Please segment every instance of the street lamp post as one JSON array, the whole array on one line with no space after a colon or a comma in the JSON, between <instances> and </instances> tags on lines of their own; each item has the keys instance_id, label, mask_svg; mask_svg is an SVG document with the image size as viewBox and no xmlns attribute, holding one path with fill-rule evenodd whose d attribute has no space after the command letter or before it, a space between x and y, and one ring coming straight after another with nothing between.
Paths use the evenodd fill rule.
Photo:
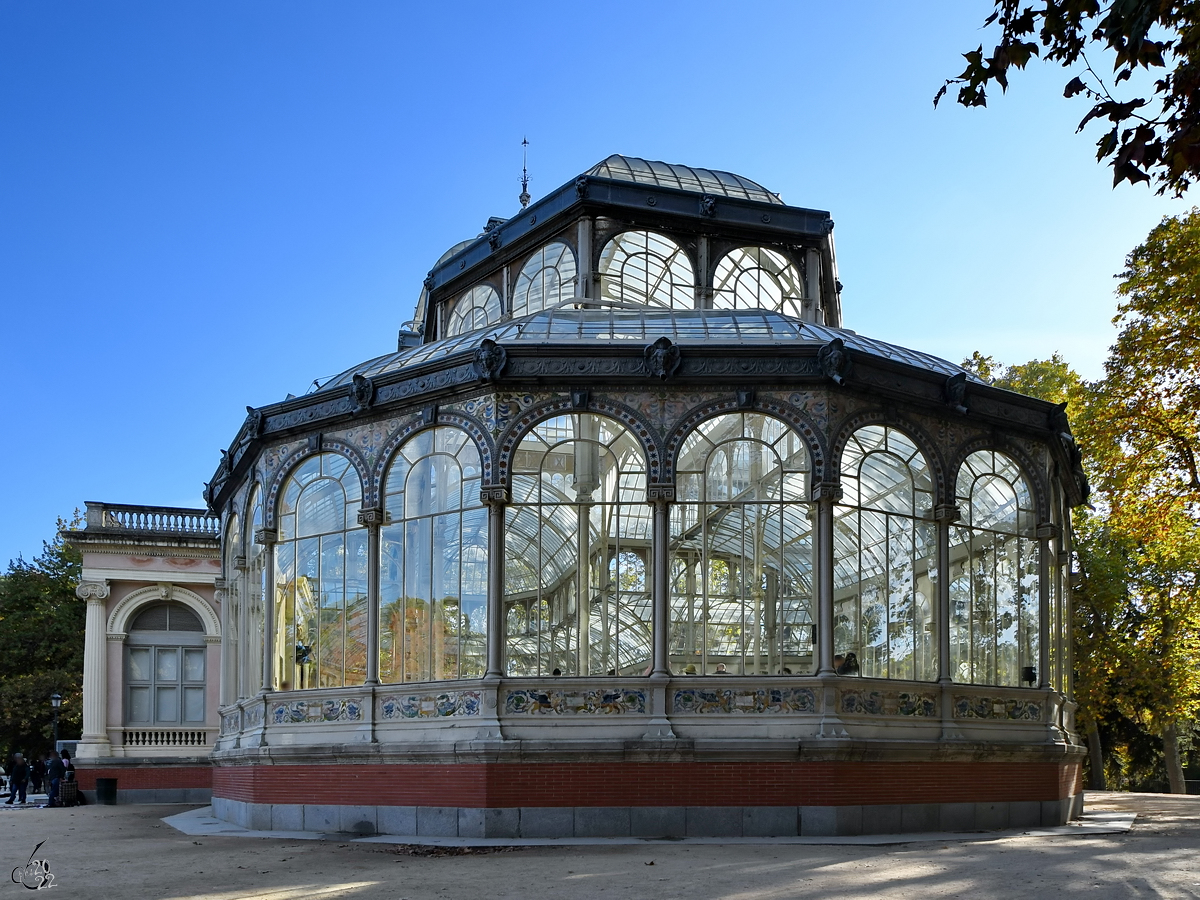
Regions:
<instances>
[{"instance_id":1,"label":"street lamp post","mask_svg":"<svg viewBox=\"0 0 1200 900\"><path fill-rule=\"evenodd\" d=\"M53 729L54 749L58 750L59 734L59 727L58 723L59 709L62 703L62 696L56 692L51 695L50 699L53 710Z\"/></svg>"}]
</instances>

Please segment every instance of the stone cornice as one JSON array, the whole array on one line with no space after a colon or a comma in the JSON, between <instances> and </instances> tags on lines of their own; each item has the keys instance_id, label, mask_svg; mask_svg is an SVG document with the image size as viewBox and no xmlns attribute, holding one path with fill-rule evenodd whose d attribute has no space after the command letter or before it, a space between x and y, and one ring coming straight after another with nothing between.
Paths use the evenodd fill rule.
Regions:
<instances>
[{"instance_id":1,"label":"stone cornice","mask_svg":"<svg viewBox=\"0 0 1200 900\"><path fill-rule=\"evenodd\" d=\"M79 549L91 553L163 557L167 556L202 559L220 559L220 538L207 538L133 537L128 532L88 533L84 531L63 532L64 538Z\"/></svg>"}]
</instances>

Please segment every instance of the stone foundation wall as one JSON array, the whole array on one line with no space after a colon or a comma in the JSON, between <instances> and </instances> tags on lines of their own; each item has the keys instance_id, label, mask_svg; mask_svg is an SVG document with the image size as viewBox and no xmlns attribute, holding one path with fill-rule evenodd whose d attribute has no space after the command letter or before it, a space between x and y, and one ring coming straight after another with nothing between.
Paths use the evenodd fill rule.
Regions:
<instances>
[{"instance_id":1,"label":"stone foundation wall","mask_svg":"<svg viewBox=\"0 0 1200 900\"><path fill-rule=\"evenodd\" d=\"M1082 812L1082 793L1058 800L979 803L925 803L837 806L554 807L491 808L265 803L252 803L213 797L215 816L253 830L480 838L640 837L770 837L959 832L1062 825Z\"/></svg>"}]
</instances>

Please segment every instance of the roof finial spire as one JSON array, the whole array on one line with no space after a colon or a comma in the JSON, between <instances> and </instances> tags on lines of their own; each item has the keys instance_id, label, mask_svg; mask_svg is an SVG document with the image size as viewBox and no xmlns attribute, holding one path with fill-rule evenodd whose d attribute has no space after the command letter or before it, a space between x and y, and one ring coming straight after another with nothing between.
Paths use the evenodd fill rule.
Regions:
<instances>
[{"instance_id":1,"label":"roof finial spire","mask_svg":"<svg viewBox=\"0 0 1200 900\"><path fill-rule=\"evenodd\" d=\"M523 168L521 181L522 187L522 191L519 197L522 209L527 208L530 202L531 197L528 191L529 178L527 168L527 150L529 143L527 138L523 137L522 143L523 151Z\"/></svg>"}]
</instances>

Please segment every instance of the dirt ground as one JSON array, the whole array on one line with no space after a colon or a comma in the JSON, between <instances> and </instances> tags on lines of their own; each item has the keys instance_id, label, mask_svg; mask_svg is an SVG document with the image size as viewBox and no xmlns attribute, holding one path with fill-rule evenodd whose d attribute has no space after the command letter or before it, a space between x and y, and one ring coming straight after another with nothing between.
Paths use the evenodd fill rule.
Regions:
<instances>
[{"instance_id":1,"label":"dirt ground","mask_svg":"<svg viewBox=\"0 0 1200 900\"><path fill-rule=\"evenodd\" d=\"M745 844L711 845L666 842L638 845L482 850L234 837L189 837L160 820L185 809L174 805L0 810L0 861L29 883L38 881L25 868L30 857L46 860L54 882L47 897L134 900L330 900L510 898L533 900L653 898L657 900L762 900L781 898L900 898L915 900L930 897L1011 898L1200 898L1200 796L1089 794L1088 809L1134 811L1139 815L1130 833L1108 835L1033 837L866 846L858 845ZM6 877L0 895L29 897L27 887Z\"/></svg>"}]
</instances>

